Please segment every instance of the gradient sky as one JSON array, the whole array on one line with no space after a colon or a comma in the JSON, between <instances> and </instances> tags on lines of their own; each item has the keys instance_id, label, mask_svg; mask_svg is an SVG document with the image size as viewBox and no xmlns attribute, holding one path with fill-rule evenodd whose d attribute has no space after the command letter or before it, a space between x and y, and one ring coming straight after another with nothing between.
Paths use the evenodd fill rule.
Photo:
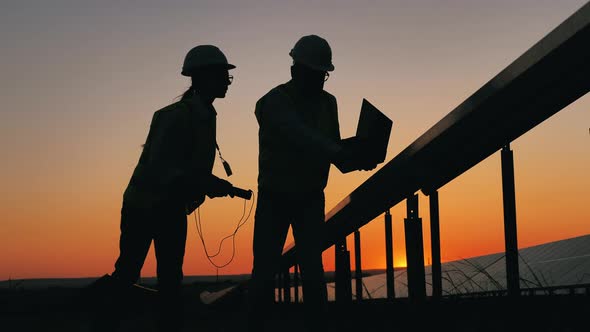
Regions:
<instances>
[{"instance_id":1,"label":"gradient sky","mask_svg":"<svg viewBox=\"0 0 590 332\"><path fill-rule=\"evenodd\" d=\"M223 155L235 172L229 180L239 187L255 189L257 173L257 124L253 113L256 100L272 87L289 79L290 49L300 36L315 33L327 39L332 46L335 69L325 87L338 98L342 137L353 136L362 98L367 98L394 121L387 159L392 158L585 3L581 0L451 1L231 1L18 1L0 4L0 101L0 152L2 156L0 198L0 279L97 276L111 272L118 253L119 222L122 194L137 161L153 112L173 101L190 83L179 73L185 53L196 44L216 44L237 67L226 99L214 101L218 112L218 139ZM587 94L514 142L518 235L520 248L590 233L590 174L589 98ZM499 151L440 189L441 247L443 262L502 251L504 247L500 160ZM191 215L184 270L187 275L250 273L253 214L235 236L235 256L230 264L218 271L206 258ZM232 233L242 213L243 200L223 198L207 201L201 209L202 226L209 254L216 252L221 238ZM382 215L361 229L363 268L384 268L385 261ZM333 167L326 192L327 211L383 165L373 171L342 174ZM406 202L393 207L395 265L405 265L403 222ZM420 215L424 220L425 263L430 264L428 199L420 193ZM232 253L232 242L226 240L216 264L226 264ZM141 275L154 276L155 260L151 250ZM325 270L334 270L332 248L324 253ZM217 158L214 173L223 177L224 173Z\"/></svg>"}]
</instances>

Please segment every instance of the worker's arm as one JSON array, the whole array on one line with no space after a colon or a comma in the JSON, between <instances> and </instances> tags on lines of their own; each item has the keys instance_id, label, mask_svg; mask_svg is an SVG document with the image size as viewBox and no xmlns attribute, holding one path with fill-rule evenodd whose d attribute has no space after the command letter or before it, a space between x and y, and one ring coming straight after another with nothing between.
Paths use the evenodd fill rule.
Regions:
<instances>
[{"instance_id":1,"label":"worker's arm","mask_svg":"<svg viewBox=\"0 0 590 332\"><path fill-rule=\"evenodd\" d=\"M192 139L187 124L178 113L164 112L158 116L154 116L148 137L145 146L149 150L147 155L152 171L151 177L154 184L169 195L176 197L183 197L189 200L195 200L206 195L213 197L225 196L231 193L232 186L228 181L218 178L202 165L202 161L192 157L188 158L186 154L193 151L187 151L187 143ZM207 142L213 145L215 142Z\"/></svg>"}]
</instances>

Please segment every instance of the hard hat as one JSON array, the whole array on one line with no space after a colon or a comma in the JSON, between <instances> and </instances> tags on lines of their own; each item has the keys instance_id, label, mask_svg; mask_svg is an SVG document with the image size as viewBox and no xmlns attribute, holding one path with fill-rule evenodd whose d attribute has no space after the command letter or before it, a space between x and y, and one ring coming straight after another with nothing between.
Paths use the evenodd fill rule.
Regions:
<instances>
[{"instance_id":1,"label":"hard hat","mask_svg":"<svg viewBox=\"0 0 590 332\"><path fill-rule=\"evenodd\" d=\"M223 52L217 47L213 45L198 45L190 50L185 57L181 74L184 76L190 76L197 68L212 65L221 65L227 67L227 69L233 69L237 67L229 63Z\"/></svg>"},{"instance_id":2,"label":"hard hat","mask_svg":"<svg viewBox=\"0 0 590 332\"><path fill-rule=\"evenodd\" d=\"M316 35L308 35L300 38L291 50L289 54L295 62L303 64L315 70L326 71L334 71L334 66L332 63L332 54L330 46L326 40Z\"/></svg>"}]
</instances>

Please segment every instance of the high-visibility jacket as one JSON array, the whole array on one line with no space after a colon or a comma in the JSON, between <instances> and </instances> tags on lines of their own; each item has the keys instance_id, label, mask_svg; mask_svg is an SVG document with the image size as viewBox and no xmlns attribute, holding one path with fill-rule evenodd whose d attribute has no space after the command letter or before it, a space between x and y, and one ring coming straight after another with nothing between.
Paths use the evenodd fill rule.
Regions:
<instances>
[{"instance_id":1,"label":"high-visibility jacket","mask_svg":"<svg viewBox=\"0 0 590 332\"><path fill-rule=\"evenodd\" d=\"M213 106L204 104L199 97L195 96L169 105L155 112L151 121L149 132L139 159L124 194L123 198L126 203L141 207L153 206L162 203L187 203L199 200L204 200L204 195L220 180L211 173L214 163L216 144L216 112Z\"/></svg>"},{"instance_id":2,"label":"high-visibility jacket","mask_svg":"<svg viewBox=\"0 0 590 332\"><path fill-rule=\"evenodd\" d=\"M296 89L292 80L273 88L256 102L255 114L259 125L259 163L258 186L259 190L266 190L274 192L306 192L322 190L326 187L330 168L330 160L339 149L340 133L336 98L325 90L313 97L301 95Z\"/></svg>"}]
</instances>

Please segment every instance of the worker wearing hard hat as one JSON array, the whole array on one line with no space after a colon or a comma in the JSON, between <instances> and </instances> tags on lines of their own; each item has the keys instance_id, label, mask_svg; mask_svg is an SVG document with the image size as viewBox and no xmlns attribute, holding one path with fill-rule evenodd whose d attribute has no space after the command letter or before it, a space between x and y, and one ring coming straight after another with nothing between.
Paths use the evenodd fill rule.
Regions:
<instances>
[{"instance_id":1,"label":"worker wearing hard hat","mask_svg":"<svg viewBox=\"0 0 590 332\"><path fill-rule=\"evenodd\" d=\"M308 329L321 330L321 313L327 301L327 295L322 258L325 200L324 193L331 164L341 162L343 158L355 158L341 147L337 103L336 98L323 88L334 68L331 47L325 39L316 35L307 35L299 39L289 53L293 61L291 68L291 80L272 89L256 102L255 115L259 125L258 197L253 238L253 261L252 278L249 288L252 310L249 323L249 331L261 331L266 306L274 301L274 280L288 232L291 226L297 249L297 259L301 268L304 303L306 307ZM372 169L376 165L358 165L365 169Z\"/></svg>"},{"instance_id":2,"label":"worker wearing hard hat","mask_svg":"<svg viewBox=\"0 0 590 332\"><path fill-rule=\"evenodd\" d=\"M224 98L233 78L228 71L236 67L229 63L220 49L212 45L200 45L193 48L186 54L181 74L191 78L191 85L179 100L155 112L153 116L143 150L123 196L121 215L120 253L111 276L106 275L93 285L108 284L123 291L138 281L142 267L153 240L157 262L158 293L159 303L157 322L158 331L181 331L183 315L181 292L181 283L183 279L183 262L187 232L187 215L208 197L212 198L231 195L232 187L231 183L212 174L216 150L216 111L212 104L216 98Z\"/></svg>"}]
</instances>

